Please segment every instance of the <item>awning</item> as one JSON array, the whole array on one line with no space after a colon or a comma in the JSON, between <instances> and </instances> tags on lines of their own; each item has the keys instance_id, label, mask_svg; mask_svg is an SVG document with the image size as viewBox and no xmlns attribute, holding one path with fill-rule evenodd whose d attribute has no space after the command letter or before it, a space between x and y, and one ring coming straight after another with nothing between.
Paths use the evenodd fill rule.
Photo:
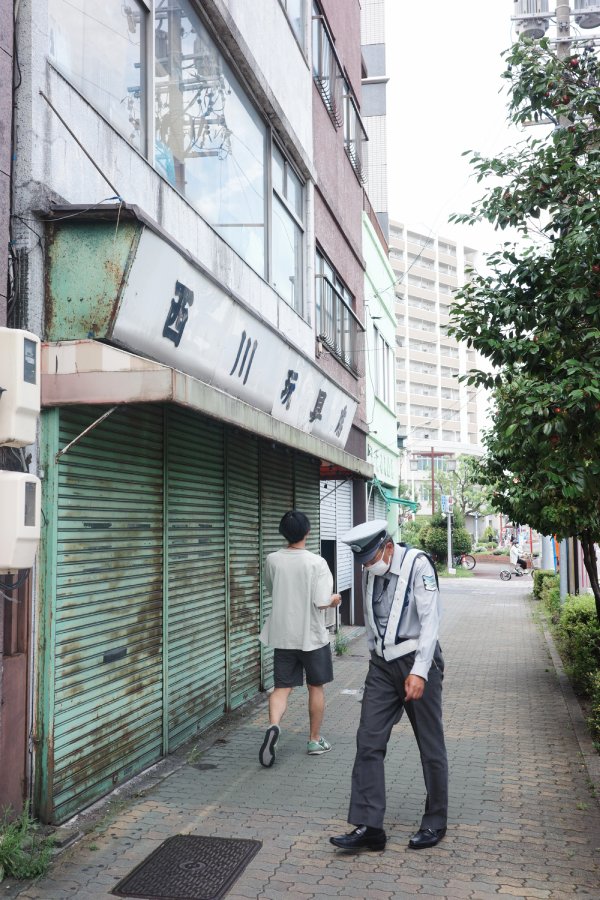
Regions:
<instances>
[{"instance_id":1,"label":"awning","mask_svg":"<svg viewBox=\"0 0 600 900\"><path fill-rule=\"evenodd\" d=\"M369 480L374 474L373 466L318 438L292 426L216 388L173 368L93 340L81 340L42 344L41 375L42 407L53 407L80 404L112 405L151 402L172 402L310 455L353 475Z\"/></svg>"},{"instance_id":2,"label":"awning","mask_svg":"<svg viewBox=\"0 0 600 900\"><path fill-rule=\"evenodd\" d=\"M373 478L371 484L372 482L373 487L377 489L387 504L396 503L405 506L414 513L417 511L418 503L409 499L393 496L383 485L377 478Z\"/></svg>"}]
</instances>

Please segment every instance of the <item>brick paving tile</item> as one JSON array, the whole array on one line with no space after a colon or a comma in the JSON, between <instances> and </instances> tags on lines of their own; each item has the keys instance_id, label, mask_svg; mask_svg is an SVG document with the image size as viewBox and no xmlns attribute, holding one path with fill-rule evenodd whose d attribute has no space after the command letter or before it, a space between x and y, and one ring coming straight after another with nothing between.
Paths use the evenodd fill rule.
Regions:
<instances>
[{"instance_id":1,"label":"brick paving tile","mask_svg":"<svg viewBox=\"0 0 600 900\"><path fill-rule=\"evenodd\" d=\"M184 833L260 839L264 845L229 892L228 900L292 900L333 897L391 900L419 897L435 900L488 900L492 897L600 900L600 807L591 794L586 770L544 637L532 617L532 604L518 583L481 578L465 582L442 581L445 611L441 639L446 660L444 711L450 770L450 818L447 836L438 847L417 853L407 849L408 838L418 827L425 799L420 763L411 729L404 720L395 728L386 759L388 844L384 853L343 854L329 845L329 836L350 830L345 820L360 704L356 696L340 692L362 687L368 663L364 639L354 641L347 656L335 659L335 681L327 689L328 704L323 731L333 745L332 753L314 760L305 753L307 717L305 691L294 691L284 721L276 765L266 771L258 765L257 756L267 718L266 703L255 704L200 738L203 762L215 767L206 771L185 764L137 795L105 808L94 831L55 859L48 877L10 893L25 900L60 900L107 896L114 884L170 835Z\"/></svg>"}]
</instances>

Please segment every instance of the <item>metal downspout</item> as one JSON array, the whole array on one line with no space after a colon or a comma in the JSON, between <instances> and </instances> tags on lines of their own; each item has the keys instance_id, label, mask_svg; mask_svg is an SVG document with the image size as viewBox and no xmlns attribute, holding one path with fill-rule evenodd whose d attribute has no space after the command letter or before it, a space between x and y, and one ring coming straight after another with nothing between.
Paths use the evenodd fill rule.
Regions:
<instances>
[{"instance_id":1,"label":"metal downspout","mask_svg":"<svg viewBox=\"0 0 600 900\"><path fill-rule=\"evenodd\" d=\"M37 657L38 661L36 715L33 732L36 774L34 796L35 811L42 821L51 822L53 807L54 722L55 688L56 600L57 568L58 482L58 466L56 458L59 442L59 408L43 411L40 420L40 460L43 477L42 503L43 535L40 550L39 579L39 593L37 605L38 627Z\"/></svg>"},{"instance_id":2,"label":"metal downspout","mask_svg":"<svg viewBox=\"0 0 600 900\"><path fill-rule=\"evenodd\" d=\"M169 475L168 471L169 455L169 446L168 409L165 405L163 409L163 539L162 594L163 598L162 609L162 752L165 757L169 752L169 502Z\"/></svg>"},{"instance_id":3,"label":"metal downspout","mask_svg":"<svg viewBox=\"0 0 600 900\"><path fill-rule=\"evenodd\" d=\"M231 628L231 601L230 558L229 493L229 433L225 427L223 436L224 506L225 512L224 535L225 585L225 708L227 712L231 711Z\"/></svg>"}]
</instances>

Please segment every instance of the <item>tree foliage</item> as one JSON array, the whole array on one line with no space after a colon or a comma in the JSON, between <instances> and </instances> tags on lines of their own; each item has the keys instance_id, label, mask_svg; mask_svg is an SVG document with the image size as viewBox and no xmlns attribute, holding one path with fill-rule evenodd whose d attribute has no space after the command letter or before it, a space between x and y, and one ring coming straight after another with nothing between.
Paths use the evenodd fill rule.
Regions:
<instances>
[{"instance_id":1,"label":"tree foliage","mask_svg":"<svg viewBox=\"0 0 600 900\"><path fill-rule=\"evenodd\" d=\"M472 370L467 383L494 389L495 421L485 440L487 454L480 468L482 482L492 489L495 507L517 522L526 522L543 533L580 538L600 620L600 592L593 544L600 541L600 66L592 50L560 59L547 42L521 40L506 53L510 120L517 125L535 122L550 123L542 138L538 128L516 146L495 159L471 153L471 160L478 179L494 182L468 214L453 217L455 221L474 223L482 218L502 229L517 229L519 242L506 243L487 257L487 272L473 274L458 294L450 332L490 360L494 371Z\"/></svg>"},{"instance_id":2,"label":"tree foliage","mask_svg":"<svg viewBox=\"0 0 600 900\"><path fill-rule=\"evenodd\" d=\"M436 496L436 505L439 509L441 505L441 495L445 494L454 497L454 507L460 509L463 516L475 513L479 515L484 515L491 511L490 491L479 483L480 476L477 458L469 455L462 455L458 457L455 471L451 472L438 471L435 476Z\"/></svg>"},{"instance_id":3,"label":"tree foliage","mask_svg":"<svg viewBox=\"0 0 600 900\"><path fill-rule=\"evenodd\" d=\"M440 513L432 516L429 522L422 527L418 536L419 545L429 552L435 560L444 560L447 556L447 518L445 514ZM471 551L471 537L464 527L464 519L459 511L455 512L451 526L452 542L453 553L466 553Z\"/></svg>"}]
</instances>

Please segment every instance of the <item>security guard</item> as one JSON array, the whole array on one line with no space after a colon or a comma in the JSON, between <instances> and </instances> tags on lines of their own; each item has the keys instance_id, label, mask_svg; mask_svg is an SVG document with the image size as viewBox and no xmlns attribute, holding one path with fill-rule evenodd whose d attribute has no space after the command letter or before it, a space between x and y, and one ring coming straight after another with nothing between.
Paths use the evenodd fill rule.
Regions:
<instances>
[{"instance_id":1,"label":"security guard","mask_svg":"<svg viewBox=\"0 0 600 900\"><path fill-rule=\"evenodd\" d=\"M406 709L419 748L427 795L425 809L420 828L410 839L409 848L416 849L433 847L445 836L447 822L448 770L442 720L442 685L444 664L438 638L440 603L437 575L430 559L423 551L396 544L388 534L386 520L374 520L355 527L340 539L350 546L357 561L363 564L363 598L367 639L371 656L364 691L354 767L348 821L356 827L351 833L330 838L331 843L344 850L384 850L387 838L383 826L386 803L384 775L384 760L391 731Z\"/></svg>"}]
</instances>

